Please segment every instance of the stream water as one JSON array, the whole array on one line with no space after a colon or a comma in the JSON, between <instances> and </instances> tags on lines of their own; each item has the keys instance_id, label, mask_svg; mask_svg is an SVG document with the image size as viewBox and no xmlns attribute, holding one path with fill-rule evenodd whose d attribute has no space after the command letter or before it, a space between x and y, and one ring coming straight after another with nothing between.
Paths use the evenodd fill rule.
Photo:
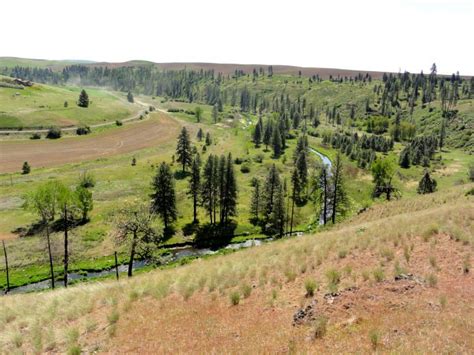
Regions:
<instances>
[{"instance_id":1,"label":"stream water","mask_svg":"<svg viewBox=\"0 0 474 355\"><path fill-rule=\"evenodd\" d=\"M163 263L165 264L178 261L186 257L199 257L216 253L217 252L207 248L197 248L190 246L170 248L168 254L163 257ZM74 273L68 273L69 280L74 281L78 281L114 275L116 271L114 266L111 268L98 271ZM17 287L11 289L8 294L17 294L45 290L51 288L51 279L40 281ZM273 240L273 238L269 238L264 240L255 239L251 239L238 243L231 243L224 248L235 250L257 246L259 246L263 243ZM332 166L330 159L313 148L309 148L310 151L315 154L321 159L323 164L328 168L329 174ZM137 270L149 265L150 265L150 260L138 260L133 262L133 270ZM118 271L121 273L128 271L128 264L122 264L118 266ZM60 280L56 282L56 287L64 287Z\"/></svg>"}]
</instances>

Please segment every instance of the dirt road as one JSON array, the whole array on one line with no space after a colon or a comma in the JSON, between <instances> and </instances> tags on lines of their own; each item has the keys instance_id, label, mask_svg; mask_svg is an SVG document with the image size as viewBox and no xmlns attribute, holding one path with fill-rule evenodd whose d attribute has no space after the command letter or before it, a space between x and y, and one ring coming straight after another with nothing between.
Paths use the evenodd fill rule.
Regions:
<instances>
[{"instance_id":1,"label":"dirt road","mask_svg":"<svg viewBox=\"0 0 474 355\"><path fill-rule=\"evenodd\" d=\"M150 115L150 118L144 121L134 122L124 126L95 135L87 136L64 138L58 140L0 141L0 173L19 172L24 161L28 161L32 168L48 167L126 153L164 143L175 138L179 131L180 123L168 115L162 112L155 112Z\"/></svg>"}]
</instances>

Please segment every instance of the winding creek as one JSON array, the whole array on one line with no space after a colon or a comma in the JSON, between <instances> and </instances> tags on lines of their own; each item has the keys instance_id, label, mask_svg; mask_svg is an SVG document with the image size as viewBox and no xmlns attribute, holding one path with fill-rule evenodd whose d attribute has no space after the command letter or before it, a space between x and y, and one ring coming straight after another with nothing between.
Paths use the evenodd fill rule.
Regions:
<instances>
[{"instance_id":1,"label":"winding creek","mask_svg":"<svg viewBox=\"0 0 474 355\"><path fill-rule=\"evenodd\" d=\"M200 257L217 253L218 252L207 248L196 248L192 246L179 247L169 248L166 255L163 256L162 264L167 264L178 261L184 258L193 257ZM100 271L84 272L78 272L68 273L68 278L72 281L84 281L90 279L95 279L110 276L116 273L115 267L111 267ZM28 284L10 289L9 294L18 294L46 290L51 288L51 280L48 279ZM232 243L223 248L235 250L259 246L263 243L273 240L273 237L261 240L257 239L250 239L243 242L236 243ZM329 158L313 148L310 147L309 150L320 158L323 164L328 168L329 174L332 166L332 162ZM138 270L151 265L150 261L146 260L138 260L133 263L133 270ZM128 263L117 266L119 273L125 273L128 269ZM62 287L61 282L57 282L57 287Z\"/></svg>"}]
</instances>

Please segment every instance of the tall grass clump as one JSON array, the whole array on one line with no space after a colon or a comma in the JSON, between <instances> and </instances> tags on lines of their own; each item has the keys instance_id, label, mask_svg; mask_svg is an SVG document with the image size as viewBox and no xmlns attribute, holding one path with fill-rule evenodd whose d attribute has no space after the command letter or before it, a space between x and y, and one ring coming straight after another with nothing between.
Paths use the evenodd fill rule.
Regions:
<instances>
[{"instance_id":1,"label":"tall grass clump","mask_svg":"<svg viewBox=\"0 0 474 355\"><path fill-rule=\"evenodd\" d=\"M340 282L341 278L341 275L339 271L333 268L330 269L326 271L326 276L328 284L328 290L331 292L337 292L338 286Z\"/></svg>"},{"instance_id":2,"label":"tall grass clump","mask_svg":"<svg viewBox=\"0 0 474 355\"><path fill-rule=\"evenodd\" d=\"M317 282L315 280L311 279L307 279L305 282L306 297L310 297L314 296L315 290L317 290L318 286Z\"/></svg>"}]
</instances>

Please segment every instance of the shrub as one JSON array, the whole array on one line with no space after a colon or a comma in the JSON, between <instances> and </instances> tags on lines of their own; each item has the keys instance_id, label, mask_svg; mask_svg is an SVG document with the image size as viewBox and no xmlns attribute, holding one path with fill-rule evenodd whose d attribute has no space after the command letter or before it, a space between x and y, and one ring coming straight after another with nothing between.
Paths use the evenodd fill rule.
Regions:
<instances>
[{"instance_id":1,"label":"shrub","mask_svg":"<svg viewBox=\"0 0 474 355\"><path fill-rule=\"evenodd\" d=\"M83 187L84 188L90 188L95 186L95 179L93 174L88 172L89 171L85 171L80 175L79 180L79 186Z\"/></svg>"},{"instance_id":2,"label":"shrub","mask_svg":"<svg viewBox=\"0 0 474 355\"><path fill-rule=\"evenodd\" d=\"M62 135L62 134L61 130L57 127L50 127L48 131L46 137L46 138L51 139L59 139Z\"/></svg>"},{"instance_id":3,"label":"shrub","mask_svg":"<svg viewBox=\"0 0 474 355\"><path fill-rule=\"evenodd\" d=\"M38 133L33 133L31 137L29 138L33 140L41 139L41 135Z\"/></svg>"},{"instance_id":4,"label":"shrub","mask_svg":"<svg viewBox=\"0 0 474 355\"><path fill-rule=\"evenodd\" d=\"M428 275L427 280L429 286L431 287L435 287L437 284L437 276L434 274L432 273Z\"/></svg>"},{"instance_id":5,"label":"shrub","mask_svg":"<svg viewBox=\"0 0 474 355\"><path fill-rule=\"evenodd\" d=\"M338 254L338 257L341 259L345 258L347 255L347 250L343 250L345 249L341 250L340 250Z\"/></svg>"},{"instance_id":6,"label":"shrub","mask_svg":"<svg viewBox=\"0 0 474 355\"><path fill-rule=\"evenodd\" d=\"M335 269L329 269L326 273L326 277L328 281L328 283L337 285L340 282L341 276L340 272Z\"/></svg>"},{"instance_id":7,"label":"shrub","mask_svg":"<svg viewBox=\"0 0 474 355\"><path fill-rule=\"evenodd\" d=\"M311 279L307 279L305 282L305 286L306 294L307 297L311 297L314 296L314 293L317 288L317 284L315 280Z\"/></svg>"},{"instance_id":8,"label":"shrub","mask_svg":"<svg viewBox=\"0 0 474 355\"><path fill-rule=\"evenodd\" d=\"M86 126L82 127L78 127L76 130L76 134L79 135L86 135L92 132L91 131L91 130L89 126Z\"/></svg>"},{"instance_id":9,"label":"shrub","mask_svg":"<svg viewBox=\"0 0 474 355\"><path fill-rule=\"evenodd\" d=\"M234 305L234 306L239 304L240 300L240 296L239 292L235 291L233 291L232 293L231 291L230 298L231 304Z\"/></svg>"},{"instance_id":10,"label":"shrub","mask_svg":"<svg viewBox=\"0 0 474 355\"><path fill-rule=\"evenodd\" d=\"M369 338L373 349L374 349L375 351L380 344L380 333L376 330L374 329L369 332Z\"/></svg>"},{"instance_id":11,"label":"shrub","mask_svg":"<svg viewBox=\"0 0 474 355\"><path fill-rule=\"evenodd\" d=\"M243 163L243 159L238 157L234 159L234 163L237 165L239 165Z\"/></svg>"},{"instance_id":12,"label":"shrub","mask_svg":"<svg viewBox=\"0 0 474 355\"><path fill-rule=\"evenodd\" d=\"M285 271L285 275L288 282L290 282L294 281L296 277L296 273L292 270L288 269L286 270Z\"/></svg>"},{"instance_id":13,"label":"shrub","mask_svg":"<svg viewBox=\"0 0 474 355\"><path fill-rule=\"evenodd\" d=\"M264 155L262 154L258 154L254 157L254 161L257 163L262 163L264 159Z\"/></svg>"},{"instance_id":14,"label":"shrub","mask_svg":"<svg viewBox=\"0 0 474 355\"><path fill-rule=\"evenodd\" d=\"M373 276L375 281L378 282L382 282L384 280L385 276L382 268L380 266L373 271Z\"/></svg>"},{"instance_id":15,"label":"shrub","mask_svg":"<svg viewBox=\"0 0 474 355\"><path fill-rule=\"evenodd\" d=\"M117 126L122 126L123 124L121 120L116 120L115 122Z\"/></svg>"},{"instance_id":16,"label":"shrub","mask_svg":"<svg viewBox=\"0 0 474 355\"><path fill-rule=\"evenodd\" d=\"M245 284L241 287L241 291L244 298L248 298L250 295L252 291L252 287L249 284Z\"/></svg>"},{"instance_id":17,"label":"shrub","mask_svg":"<svg viewBox=\"0 0 474 355\"><path fill-rule=\"evenodd\" d=\"M243 164L241 167L240 171L245 174L250 172L250 168L247 164Z\"/></svg>"},{"instance_id":18,"label":"shrub","mask_svg":"<svg viewBox=\"0 0 474 355\"><path fill-rule=\"evenodd\" d=\"M324 316L319 316L314 320L313 325L314 338L318 339L323 337L326 333L327 329L327 318Z\"/></svg>"},{"instance_id":19,"label":"shrub","mask_svg":"<svg viewBox=\"0 0 474 355\"><path fill-rule=\"evenodd\" d=\"M22 174L25 175L30 173L31 169L31 168L28 162L25 161L23 164L22 169Z\"/></svg>"}]
</instances>

